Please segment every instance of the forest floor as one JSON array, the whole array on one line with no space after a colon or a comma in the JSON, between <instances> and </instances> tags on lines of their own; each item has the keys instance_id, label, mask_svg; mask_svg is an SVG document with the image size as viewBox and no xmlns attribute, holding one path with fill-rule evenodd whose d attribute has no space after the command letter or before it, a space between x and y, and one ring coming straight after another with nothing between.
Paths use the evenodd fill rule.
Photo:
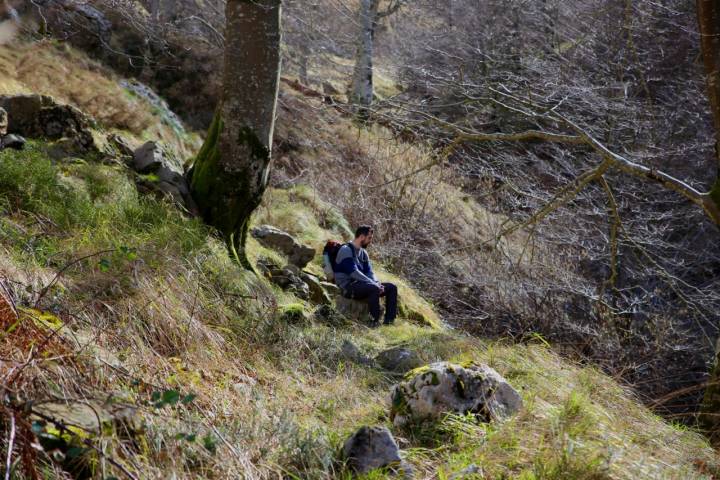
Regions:
<instances>
[{"instance_id":1,"label":"forest floor","mask_svg":"<svg viewBox=\"0 0 720 480\"><path fill-rule=\"evenodd\" d=\"M71 444L97 446L53 462L51 456L37 464L44 478L57 478L61 471L89 467L92 478L121 478L129 472L141 478L347 478L336 457L342 442L362 425L386 425L391 429L418 478L617 479L712 479L720 475L718 456L701 434L653 414L628 390L592 366L581 365L558 355L540 335L521 344L473 338L444 325L430 303L407 282L378 265L379 278L398 282L407 313L393 326L374 329L346 320L322 318L313 305L240 268L229 259L222 243L199 220L187 218L169 201L137 193L132 172L120 162L98 162L96 157L51 159L52 143L33 139L24 151L0 151L0 277L8 295L21 310L20 324L4 325L0 341L0 374L16 371L13 388L40 408L44 404L119 404L131 406L141 429L100 428L100 432L39 430ZM413 430L394 428L389 419L389 393L400 376L356 362L343 351L348 341L369 358L390 347L402 346L417 353L423 361L484 362L502 374L523 396L523 411L505 422L487 424L470 417L450 416L438 424ZM342 214L308 186L270 189L252 223L278 226L319 249L327 239L346 237L349 224ZM87 71L115 82L75 52L58 54L54 46L45 52L48 62ZM157 112L139 102L132 107L144 111L148 121L129 129L127 135L139 139L165 128ZM250 258L282 258L250 239ZM463 477L452 477L473 464L478 469ZM319 253L307 270L320 273ZM66 97L83 109L90 101ZM118 121L107 130L122 131ZM48 84L42 93L55 93ZM385 478L379 472L367 478Z\"/></svg>"}]
</instances>

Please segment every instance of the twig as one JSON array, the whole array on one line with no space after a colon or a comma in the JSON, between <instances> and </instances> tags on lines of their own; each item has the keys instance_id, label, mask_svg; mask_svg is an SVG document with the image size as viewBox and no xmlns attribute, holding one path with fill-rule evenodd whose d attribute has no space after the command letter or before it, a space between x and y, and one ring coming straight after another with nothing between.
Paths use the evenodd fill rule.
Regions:
<instances>
[{"instance_id":1,"label":"twig","mask_svg":"<svg viewBox=\"0 0 720 480\"><path fill-rule=\"evenodd\" d=\"M10 434L8 444L8 449L7 454L6 465L5 480L10 480L11 469L12 461L12 452L14 444L15 436L15 418L14 413L10 410Z\"/></svg>"}]
</instances>

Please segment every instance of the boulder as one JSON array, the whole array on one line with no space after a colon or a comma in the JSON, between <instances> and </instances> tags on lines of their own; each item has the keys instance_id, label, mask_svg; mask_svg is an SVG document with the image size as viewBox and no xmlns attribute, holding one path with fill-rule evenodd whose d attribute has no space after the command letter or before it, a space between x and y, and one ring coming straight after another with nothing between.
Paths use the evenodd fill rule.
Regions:
<instances>
[{"instance_id":1,"label":"boulder","mask_svg":"<svg viewBox=\"0 0 720 480\"><path fill-rule=\"evenodd\" d=\"M17 150L22 150L26 142L24 138L18 135L13 134L9 134L0 138L0 150L4 149L9 148Z\"/></svg>"},{"instance_id":2,"label":"boulder","mask_svg":"<svg viewBox=\"0 0 720 480\"><path fill-rule=\"evenodd\" d=\"M187 211L194 215L199 215L199 210L191 194L189 184L183 172L183 168L178 160L166 152L162 146L155 142L149 141L134 151L131 164L132 168L139 173L155 175L152 179L141 179L142 187L149 190L153 190L169 196L174 202L185 207Z\"/></svg>"},{"instance_id":3,"label":"boulder","mask_svg":"<svg viewBox=\"0 0 720 480\"><path fill-rule=\"evenodd\" d=\"M406 380L394 386L391 397L391 418L396 426L404 426L413 421L423 421L439 419L445 414L454 413L462 415L470 413L475 415L483 421L497 421L515 414L522 406L522 400L518 392L498 373L486 365L471 364L462 366L446 362L437 362L410 372L406 376Z\"/></svg>"},{"instance_id":4,"label":"boulder","mask_svg":"<svg viewBox=\"0 0 720 480\"><path fill-rule=\"evenodd\" d=\"M7 132L31 138L41 137L53 140L63 138L71 139L74 143L76 149L83 151L98 151L91 130L92 120L78 109L70 105L58 104L52 97L35 94L28 95L0 95L0 107L6 111L8 121Z\"/></svg>"},{"instance_id":5,"label":"boulder","mask_svg":"<svg viewBox=\"0 0 720 480\"><path fill-rule=\"evenodd\" d=\"M422 365L422 361L416 353L403 347L393 347L379 353L375 358L375 362L381 367L386 370L397 373L405 373Z\"/></svg>"},{"instance_id":6,"label":"boulder","mask_svg":"<svg viewBox=\"0 0 720 480\"><path fill-rule=\"evenodd\" d=\"M346 298L341 295L335 297L336 305L336 310L347 318L362 323L368 323L372 322L372 317L370 316L368 303L364 301L349 299Z\"/></svg>"},{"instance_id":7,"label":"boulder","mask_svg":"<svg viewBox=\"0 0 720 480\"><path fill-rule=\"evenodd\" d=\"M300 277L306 284L309 289L309 297L312 302L316 304L330 305L332 302L322 285L319 279L315 276L305 272L301 272Z\"/></svg>"},{"instance_id":8,"label":"boulder","mask_svg":"<svg viewBox=\"0 0 720 480\"><path fill-rule=\"evenodd\" d=\"M288 233L269 225L263 225L252 229L251 234L255 238L265 247L281 252L287 256L289 263L294 265L301 269L305 267L314 257L316 252L314 248L300 244L297 240Z\"/></svg>"},{"instance_id":9,"label":"boulder","mask_svg":"<svg viewBox=\"0 0 720 480\"><path fill-rule=\"evenodd\" d=\"M391 433L386 427L373 426L375 427L363 426L344 443L342 452L343 458L349 470L355 473L363 475L380 468L400 468L402 462L398 445Z\"/></svg>"},{"instance_id":10,"label":"boulder","mask_svg":"<svg viewBox=\"0 0 720 480\"><path fill-rule=\"evenodd\" d=\"M166 176L175 173L182 176L183 172L183 168L179 161L174 158L165 151L159 143L152 141L148 141L133 152L133 169L138 172L143 174L154 173L159 173L161 169L166 171Z\"/></svg>"}]
</instances>

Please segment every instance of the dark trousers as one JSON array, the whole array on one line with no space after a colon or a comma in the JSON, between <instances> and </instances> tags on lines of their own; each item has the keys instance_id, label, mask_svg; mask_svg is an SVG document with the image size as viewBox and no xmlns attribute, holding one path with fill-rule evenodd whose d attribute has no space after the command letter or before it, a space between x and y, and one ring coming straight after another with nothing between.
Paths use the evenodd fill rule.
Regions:
<instances>
[{"instance_id":1,"label":"dark trousers","mask_svg":"<svg viewBox=\"0 0 720 480\"><path fill-rule=\"evenodd\" d=\"M379 321L380 313L380 304L379 297L386 297L385 323L389 323L393 322L397 314L397 287L391 283L382 283L384 290L381 295L379 285L362 282L352 282L348 288L346 293L346 297L358 300L367 300L369 306L370 314L376 322Z\"/></svg>"}]
</instances>

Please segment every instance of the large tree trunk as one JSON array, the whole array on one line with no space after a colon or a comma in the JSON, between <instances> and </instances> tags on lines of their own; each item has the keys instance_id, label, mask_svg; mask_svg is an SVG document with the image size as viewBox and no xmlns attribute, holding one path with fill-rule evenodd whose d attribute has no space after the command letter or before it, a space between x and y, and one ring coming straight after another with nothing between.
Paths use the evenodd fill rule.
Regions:
<instances>
[{"instance_id":1,"label":"large tree trunk","mask_svg":"<svg viewBox=\"0 0 720 480\"><path fill-rule=\"evenodd\" d=\"M720 203L720 0L697 0L698 23L701 36L702 55L705 68L708 96L714 121L715 131L715 155L718 171L715 183L704 203L709 215L719 219ZM716 356L715 363L703 401L701 421L711 434L715 441L720 440L720 341L716 347Z\"/></svg>"},{"instance_id":2,"label":"large tree trunk","mask_svg":"<svg viewBox=\"0 0 720 480\"><path fill-rule=\"evenodd\" d=\"M252 269L245 252L245 244L250 216L260 202L267 186L280 72L280 17L281 11L280 0L228 0L226 8L225 65L221 103L218 109L204 144L195 161L191 175L192 194L206 222L216 227L223 235L231 254L246 268Z\"/></svg>"},{"instance_id":3,"label":"large tree trunk","mask_svg":"<svg viewBox=\"0 0 720 480\"><path fill-rule=\"evenodd\" d=\"M716 145L715 149L718 171L717 178L710 195L716 209L720 209L720 0L698 0L697 5L699 28L701 36L702 55L706 73L708 95L714 120Z\"/></svg>"},{"instance_id":4,"label":"large tree trunk","mask_svg":"<svg viewBox=\"0 0 720 480\"><path fill-rule=\"evenodd\" d=\"M354 70L351 97L351 102L357 106L359 117L366 117L368 113L368 109L372 103L374 91L373 88L373 41L377 19L379 0L360 0L360 9L359 13L360 27L360 33L356 53L356 58Z\"/></svg>"}]
</instances>

